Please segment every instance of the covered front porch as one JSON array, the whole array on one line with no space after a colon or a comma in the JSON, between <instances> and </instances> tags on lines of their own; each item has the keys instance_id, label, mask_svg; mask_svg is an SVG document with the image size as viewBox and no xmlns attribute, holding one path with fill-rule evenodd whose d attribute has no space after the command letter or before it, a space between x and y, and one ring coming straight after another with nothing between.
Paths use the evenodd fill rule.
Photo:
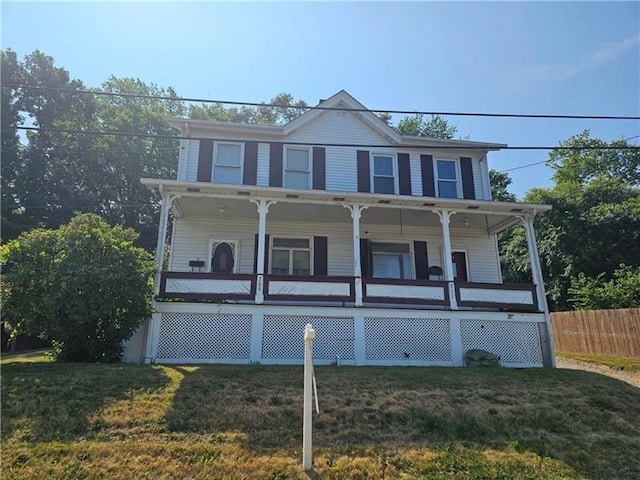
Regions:
<instances>
[{"instance_id":1,"label":"covered front porch","mask_svg":"<svg viewBox=\"0 0 640 480\"><path fill-rule=\"evenodd\" d=\"M158 247L157 297L159 301L178 299L200 302L341 306L493 311L542 312L546 310L531 218L540 210L546 210L547 206L483 201L293 190L148 180L144 182L162 192L162 213ZM511 285L502 283L495 233L521 221L526 229L533 275L531 284ZM166 268L164 254L170 212L173 216L173 231L171 237L171 257ZM223 269L220 258L227 259Z\"/></svg>"}]
</instances>

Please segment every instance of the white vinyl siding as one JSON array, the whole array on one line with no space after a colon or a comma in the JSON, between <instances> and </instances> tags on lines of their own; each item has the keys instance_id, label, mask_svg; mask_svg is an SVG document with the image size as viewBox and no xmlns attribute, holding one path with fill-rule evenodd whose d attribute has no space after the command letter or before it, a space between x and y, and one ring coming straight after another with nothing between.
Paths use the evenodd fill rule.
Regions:
<instances>
[{"instance_id":1,"label":"white vinyl siding","mask_svg":"<svg viewBox=\"0 0 640 480\"><path fill-rule=\"evenodd\" d=\"M170 259L170 270L189 272L188 260L207 260L208 246L210 238L232 238L238 240L239 255L236 259L239 273L253 273L255 240L257 229L257 214L255 218L229 218L222 224L212 218L198 217L175 219L175 235L172 241L172 251ZM353 276L353 240L351 223L326 223L271 220L267 219L267 234L273 237L282 236L299 236L303 237L320 236L328 236L328 275L343 276ZM453 250L466 250L467 256L469 281L476 282L500 283L500 274L496 242L493 236L488 237L485 232L463 228L451 228L451 241ZM368 231L370 239L382 239L386 242L408 243L418 240L427 242L429 266L438 266L442 268L442 232L440 228L433 227L425 228L405 225L400 233L400 226L363 223L363 230Z\"/></svg>"},{"instance_id":2,"label":"white vinyl siding","mask_svg":"<svg viewBox=\"0 0 640 480\"><path fill-rule=\"evenodd\" d=\"M423 196L423 188L422 183L421 172L420 155L411 152L410 157L411 186L411 192L413 196Z\"/></svg>"},{"instance_id":3,"label":"white vinyl siding","mask_svg":"<svg viewBox=\"0 0 640 480\"><path fill-rule=\"evenodd\" d=\"M257 186L261 186L265 187L269 186L269 170L270 148L270 143L259 143L258 146L257 169Z\"/></svg>"},{"instance_id":4,"label":"white vinyl siding","mask_svg":"<svg viewBox=\"0 0 640 480\"><path fill-rule=\"evenodd\" d=\"M185 173L186 177L183 180L190 181L197 181L197 174L199 155L199 150L200 144L199 140L186 140L185 145L187 153L186 154L186 164ZM178 180L182 180L182 178L178 178Z\"/></svg>"}]
</instances>

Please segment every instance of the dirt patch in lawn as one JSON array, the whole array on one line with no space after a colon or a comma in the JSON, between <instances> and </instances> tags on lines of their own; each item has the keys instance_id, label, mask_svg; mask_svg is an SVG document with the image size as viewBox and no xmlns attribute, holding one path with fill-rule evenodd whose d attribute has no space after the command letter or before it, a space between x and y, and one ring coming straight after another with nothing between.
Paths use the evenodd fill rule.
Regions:
<instances>
[{"instance_id":1,"label":"dirt patch in lawn","mask_svg":"<svg viewBox=\"0 0 640 480\"><path fill-rule=\"evenodd\" d=\"M636 387L640 388L640 371L628 371L615 369L602 365L560 357L556 358L557 367L559 368L575 370L583 370L608 376L628 383Z\"/></svg>"}]
</instances>

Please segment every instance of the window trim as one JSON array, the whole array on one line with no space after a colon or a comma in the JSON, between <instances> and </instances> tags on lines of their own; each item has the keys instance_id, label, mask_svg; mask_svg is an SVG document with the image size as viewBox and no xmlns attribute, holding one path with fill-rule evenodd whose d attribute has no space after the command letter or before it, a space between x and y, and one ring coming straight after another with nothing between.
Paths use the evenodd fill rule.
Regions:
<instances>
[{"instance_id":1,"label":"window trim","mask_svg":"<svg viewBox=\"0 0 640 480\"><path fill-rule=\"evenodd\" d=\"M289 272L292 272L293 268L292 253L294 250L301 251L310 251L309 259L310 263L309 267L309 276L314 276L314 237L305 235L278 235L270 234L269 239L269 275L279 275L273 273L273 262L274 240L277 239L305 239L309 241L309 249L295 248L289 248ZM298 276L293 273L288 273L287 276ZM276 249L285 250L284 248L279 247L275 247Z\"/></svg>"},{"instance_id":2,"label":"window trim","mask_svg":"<svg viewBox=\"0 0 640 480\"><path fill-rule=\"evenodd\" d=\"M211 179L211 183L218 183L214 181L217 164L218 152L218 145L236 145L240 146L240 161L238 167L227 165L220 165L220 167L225 168L239 168L240 174L239 183L219 183L223 185L243 185L244 165L244 154L245 146L244 142L220 141L214 141L213 155L212 162Z\"/></svg>"},{"instance_id":3,"label":"window trim","mask_svg":"<svg viewBox=\"0 0 640 480\"><path fill-rule=\"evenodd\" d=\"M379 279L388 277L376 277L374 270L374 264L373 257L375 253L373 246L374 243L386 243L408 245L409 247L409 252L402 255L408 255L410 262L409 262L411 270L411 277L406 277L399 279L389 279L392 280L416 280L415 261L415 255L413 241L408 240L406 241L399 241L396 239L371 239L370 241L371 269L371 278L377 278ZM385 251L378 254L384 255ZM396 255L401 253L399 251Z\"/></svg>"},{"instance_id":4,"label":"window trim","mask_svg":"<svg viewBox=\"0 0 640 480\"><path fill-rule=\"evenodd\" d=\"M288 169L287 170L288 150L303 150L307 151L308 155L309 164L308 171L308 187L303 189L296 188L296 190L313 190L313 151L312 147L297 145L286 145L286 143L283 147L282 172L282 184L283 188L292 188L285 186L285 179ZM300 170L289 170L295 172L303 172ZM297 237L289 237L292 238L299 238Z\"/></svg>"},{"instance_id":5,"label":"window trim","mask_svg":"<svg viewBox=\"0 0 640 480\"><path fill-rule=\"evenodd\" d=\"M433 162L434 178L434 183L436 198L455 198L459 199L463 198L462 180L460 162L460 157L443 157L445 156L437 157L434 156ZM439 189L439 182L440 180L438 174L438 161L447 161L454 162L456 177L455 183L456 187L456 197L441 197ZM442 181L452 182L452 180L448 179L443 179Z\"/></svg>"},{"instance_id":6,"label":"window trim","mask_svg":"<svg viewBox=\"0 0 640 480\"><path fill-rule=\"evenodd\" d=\"M234 263L232 273L234 274L238 273L239 266L240 246L240 241L236 239L233 240L217 238L210 238L208 242L207 256L206 271L207 273L211 273L211 264L213 257L213 245L216 243L227 243L233 245L234 251Z\"/></svg>"},{"instance_id":7,"label":"window trim","mask_svg":"<svg viewBox=\"0 0 640 480\"><path fill-rule=\"evenodd\" d=\"M399 195L399 177L397 155L394 153L374 152L370 152L370 193L386 194L391 195ZM385 157L390 157L392 161L394 184L394 193L380 193L375 191L375 163L374 159L376 156ZM388 178L388 176L378 176Z\"/></svg>"}]
</instances>

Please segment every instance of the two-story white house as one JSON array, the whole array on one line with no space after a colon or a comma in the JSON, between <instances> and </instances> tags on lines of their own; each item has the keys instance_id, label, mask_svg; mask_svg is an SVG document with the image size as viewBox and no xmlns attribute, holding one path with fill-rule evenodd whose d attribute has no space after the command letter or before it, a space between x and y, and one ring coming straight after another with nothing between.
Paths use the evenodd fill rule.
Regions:
<instances>
[{"instance_id":1,"label":"two-story white house","mask_svg":"<svg viewBox=\"0 0 640 480\"><path fill-rule=\"evenodd\" d=\"M286 125L268 126L181 119L170 120L181 135L177 179L141 179L161 196L161 216L157 248L157 313L129 345L129 357L136 347L147 362L180 363L248 363L279 364L302 363L304 324L313 323L317 333L313 350L318 364L377 365L462 365L465 351L482 348L500 356L503 366L554 366L553 344L532 220L550 206L491 201L487 154L506 145L491 143L401 136L343 90ZM503 285L496 234L519 222L526 228L533 277L530 285ZM170 238L170 253L167 257L166 238Z\"/></svg>"}]
</instances>

